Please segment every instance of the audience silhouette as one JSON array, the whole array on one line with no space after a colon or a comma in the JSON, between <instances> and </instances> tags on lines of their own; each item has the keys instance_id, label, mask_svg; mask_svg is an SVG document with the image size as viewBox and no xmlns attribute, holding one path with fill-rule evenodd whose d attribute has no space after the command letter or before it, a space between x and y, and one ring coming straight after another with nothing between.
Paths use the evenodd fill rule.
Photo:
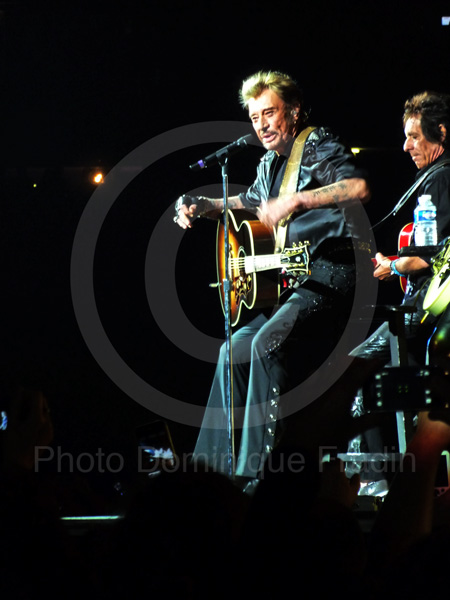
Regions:
<instances>
[{"instance_id":1,"label":"audience silhouette","mask_svg":"<svg viewBox=\"0 0 450 600\"><path fill-rule=\"evenodd\" d=\"M5 598L78 597L88 589L99 598L137 598L143 593L188 598L272 597L289 594L312 598L364 589L366 598L393 597L401 591L411 598L444 592L450 533L450 494L435 495L436 474L444 451L450 447L450 411L419 412L416 429L385 497L375 506L370 530L362 528L358 512L360 480L356 473L350 479L333 449L324 461L325 449L339 448L357 432L383 422L384 414L367 414L355 420L350 410L356 389L379 367L375 361L362 370L349 368L330 390L286 424L285 435L267 463L262 478L251 494L245 493L236 481L193 462L139 481L129 492L118 519L103 527L94 524L77 536L61 519L61 502L69 502L73 482L61 481L56 474L34 470L38 449L52 444L53 426L48 400L41 390L18 384L9 395L8 420L1 432L1 515L1 576ZM432 392L445 403L450 385L445 377L435 377ZM108 511L108 506L86 491L87 505Z\"/></svg>"}]
</instances>

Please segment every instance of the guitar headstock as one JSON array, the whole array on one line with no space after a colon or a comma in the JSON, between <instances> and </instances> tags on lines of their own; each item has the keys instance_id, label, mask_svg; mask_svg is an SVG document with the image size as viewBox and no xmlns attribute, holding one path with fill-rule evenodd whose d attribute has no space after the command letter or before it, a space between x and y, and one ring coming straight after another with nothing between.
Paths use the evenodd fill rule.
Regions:
<instances>
[{"instance_id":1,"label":"guitar headstock","mask_svg":"<svg viewBox=\"0 0 450 600\"><path fill-rule=\"evenodd\" d=\"M282 268L285 273L293 274L296 276L308 274L310 273L309 268L309 260L310 260L308 248L310 241L304 241L304 242L292 244L292 247L285 248L282 253L281 260Z\"/></svg>"}]
</instances>

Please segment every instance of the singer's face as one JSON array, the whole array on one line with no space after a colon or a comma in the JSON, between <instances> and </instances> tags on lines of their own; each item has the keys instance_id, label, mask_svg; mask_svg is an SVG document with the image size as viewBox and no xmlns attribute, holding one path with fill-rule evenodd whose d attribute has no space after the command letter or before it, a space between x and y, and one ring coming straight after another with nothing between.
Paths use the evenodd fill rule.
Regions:
<instances>
[{"instance_id":1,"label":"singer's face","mask_svg":"<svg viewBox=\"0 0 450 600\"><path fill-rule=\"evenodd\" d=\"M420 169L429 165L433 162L443 153L444 149L441 143L432 142L427 139L422 130L420 115L419 117L412 117L407 120L405 126L405 142L403 147L405 152L409 152L410 155L417 168Z\"/></svg>"},{"instance_id":2,"label":"singer's face","mask_svg":"<svg viewBox=\"0 0 450 600\"><path fill-rule=\"evenodd\" d=\"M281 155L291 140L295 126L294 120L286 115L286 105L276 93L269 89L265 89L258 97L250 99L248 103L249 115L254 129L260 141L267 150L274 150Z\"/></svg>"}]
</instances>

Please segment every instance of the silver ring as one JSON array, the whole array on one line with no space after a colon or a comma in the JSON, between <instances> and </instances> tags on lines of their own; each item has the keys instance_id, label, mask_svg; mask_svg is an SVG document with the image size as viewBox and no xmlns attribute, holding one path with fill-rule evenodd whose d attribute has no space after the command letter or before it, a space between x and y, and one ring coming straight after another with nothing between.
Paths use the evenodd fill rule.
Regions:
<instances>
[{"instance_id":1,"label":"silver ring","mask_svg":"<svg viewBox=\"0 0 450 600\"><path fill-rule=\"evenodd\" d=\"M173 222L176 223L177 223L179 217L177 216L179 215L175 215L173 218Z\"/></svg>"}]
</instances>

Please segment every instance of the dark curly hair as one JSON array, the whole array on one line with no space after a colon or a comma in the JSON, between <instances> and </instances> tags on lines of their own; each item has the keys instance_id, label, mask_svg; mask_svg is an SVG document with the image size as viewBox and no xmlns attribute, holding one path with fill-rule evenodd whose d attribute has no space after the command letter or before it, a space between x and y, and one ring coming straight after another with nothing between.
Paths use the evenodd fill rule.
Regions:
<instances>
[{"instance_id":1,"label":"dark curly hair","mask_svg":"<svg viewBox=\"0 0 450 600\"><path fill-rule=\"evenodd\" d=\"M450 136L450 94L441 93L430 91L425 91L415 95L407 100L404 106L403 125L405 125L407 120L412 117L416 117L420 116L422 130L425 137L428 141L435 143L442 143L443 147L447 147L449 142L448 135L443 140L440 125L444 126Z\"/></svg>"}]
</instances>

